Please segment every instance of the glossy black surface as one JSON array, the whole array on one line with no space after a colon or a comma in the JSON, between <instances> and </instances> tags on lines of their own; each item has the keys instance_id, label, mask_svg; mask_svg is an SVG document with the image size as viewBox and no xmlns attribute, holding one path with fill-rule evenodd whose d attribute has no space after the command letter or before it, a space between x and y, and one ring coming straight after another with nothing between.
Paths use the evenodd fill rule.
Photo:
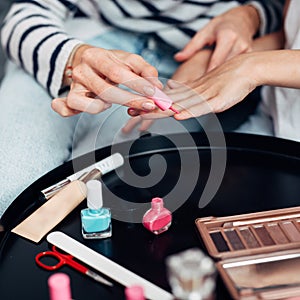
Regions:
<instances>
[{"instance_id":1,"label":"glossy black surface","mask_svg":"<svg viewBox=\"0 0 300 300\"><path fill-rule=\"evenodd\" d=\"M118 219L113 219L113 237L105 240L84 240L81 235L80 226L80 209L85 208L84 203L74 211L54 229L62 231L125 267L167 290L170 290L166 276L165 259L168 255L193 247L198 247L206 251L198 234L194 222L196 218L207 216L222 216L295 206L300 205L300 148L299 143L272 138L231 133L225 135L227 147L225 148L218 138L214 139L213 145L209 145L206 134L194 134L192 141L184 135L174 135L169 139L165 137L144 137L135 142L130 149L130 155L126 158L124 167L117 173L113 172L103 176L105 205L112 208L113 214ZM18 197L3 216L1 220L6 232L0 245L0 300L17 299L48 299L47 279L52 273L39 268L34 262L34 258L37 253L51 247L44 238L40 244L35 244L16 235L8 233L10 229L33 210L42 204L39 191L73 173L72 162L69 162L52 171L34 183ZM126 216L134 220L141 217L144 211L149 208L149 202L155 196L166 197L166 207L183 203L173 214L173 223L168 231L158 236L149 232L139 223L125 222L117 220L126 212ZM59 270L71 276L73 299L125 299L123 287L116 283L114 288L107 288L67 267ZM211 148L217 154L226 152L227 156L226 169L222 183L212 201L203 208L198 208L199 200L209 176L212 153ZM110 155L110 148L97 150L95 158L93 153L82 157L73 162L83 167ZM217 281L216 299L231 299L220 278ZM140 187L135 187L125 183L132 180L131 168L139 175ZM159 182L147 188L149 179L142 177L150 174L159 177ZM126 155L129 145L126 143L115 146L114 150ZM145 203L143 207L133 211L128 209L132 202ZM194 179L197 183L193 187L187 200L181 202ZM114 194L130 202L121 204L114 202ZM161 169L166 166L166 171L160 179ZM200 167L193 158L195 154L199 159ZM176 188L176 194L171 192ZM153 154L160 153L159 157Z\"/></svg>"}]
</instances>

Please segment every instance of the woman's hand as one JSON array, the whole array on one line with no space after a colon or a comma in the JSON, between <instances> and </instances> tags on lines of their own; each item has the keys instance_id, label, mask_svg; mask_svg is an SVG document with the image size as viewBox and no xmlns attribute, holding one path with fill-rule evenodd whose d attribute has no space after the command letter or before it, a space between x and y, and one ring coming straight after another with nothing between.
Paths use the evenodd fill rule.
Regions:
<instances>
[{"instance_id":1,"label":"woman's hand","mask_svg":"<svg viewBox=\"0 0 300 300\"><path fill-rule=\"evenodd\" d=\"M179 66L175 72L172 77L172 81L175 81L187 85L191 82L193 82L197 79L205 74L208 65L209 59L211 56L213 50L205 49L200 51L195 54L188 60L184 62ZM154 118L152 119L158 118L162 118L172 116L174 113L170 110L164 111L164 112L157 108L156 110L151 111L151 113L139 110L132 108L128 108L128 114L133 117L135 116L147 114L148 115L143 117ZM164 88L164 92L167 94L170 88L167 84ZM129 120L130 124L134 121ZM131 128L131 126L128 127Z\"/></svg>"},{"instance_id":2,"label":"woman's hand","mask_svg":"<svg viewBox=\"0 0 300 300\"><path fill-rule=\"evenodd\" d=\"M139 110L148 111L154 110L156 107L153 101L146 97L154 95L154 85L162 89L162 85L158 79L158 74L157 70L138 55L119 50L107 50L86 45L79 48L76 52L73 63L72 81L71 88L66 98L55 98L52 102L52 107L55 111L63 116L70 116L82 112L87 112L93 114L99 113L110 107L112 103L129 106ZM119 87L120 83L134 92Z\"/></svg>"},{"instance_id":3,"label":"woman's hand","mask_svg":"<svg viewBox=\"0 0 300 300\"><path fill-rule=\"evenodd\" d=\"M196 117L210 113L218 113L226 110L241 101L253 90L263 83L259 80L262 70L257 62L255 52L242 54L231 59L193 82L183 85L173 81L168 83L171 88L167 93L174 102L174 107L181 112L173 117L178 120L184 120L192 117Z\"/></svg>"},{"instance_id":4,"label":"woman's hand","mask_svg":"<svg viewBox=\"0 0 300 300\"><path fill-rule=\"evenodd\" d=\"M260 22L259 16L255 8L251 4L234 8L212 19L209 23L196 33L196 34L183 50L179 52L174 56L177 61L184 61L189 59L198 51L207 46L215 46L214 51L210 59L207 71L209 71L238 54L252 51L253 38L258 30Z\"/></svg>"}]
</instances>

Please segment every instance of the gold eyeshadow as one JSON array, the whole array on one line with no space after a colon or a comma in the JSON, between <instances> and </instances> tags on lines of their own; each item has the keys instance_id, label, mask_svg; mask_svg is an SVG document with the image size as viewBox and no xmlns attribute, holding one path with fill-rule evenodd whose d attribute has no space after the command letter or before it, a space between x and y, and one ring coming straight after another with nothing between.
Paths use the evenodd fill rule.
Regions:
<instances>
[{"instance_id":1,"label":"gold eyeshadow","mask_svg":"<svg viewBox=\"0 0 300 300\"><path fill-rule=\"evenodd\" d=\"M210 255L214 257L218 261L216 265L228 288L234 299L243 299L248 297L252 299L265 299L265 293L278 293L284 291L286 297L300 296L300 207L289 208L241 215L222 217L212 217L198 218L195 222L201 237ZM262 280L258 280L262 276L266 276L266 283Z\"/></svg>"}]
</instances>

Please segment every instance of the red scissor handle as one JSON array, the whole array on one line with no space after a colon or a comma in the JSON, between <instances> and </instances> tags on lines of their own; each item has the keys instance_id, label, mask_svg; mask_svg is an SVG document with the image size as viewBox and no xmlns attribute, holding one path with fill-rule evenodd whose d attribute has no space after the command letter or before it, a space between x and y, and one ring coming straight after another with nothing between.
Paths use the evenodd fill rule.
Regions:
<instances>
[{"instance_id":1,"label":"red scissor handle","mask_svg":"<svg viewBox=\"0 0 300 300\"><path fill-rule=\"evenodd\" d=\"M37 254L35 258L36 263L41 267L47 270L55 270L66 264L83 273L85 273L89 270L86 267L79 263L74 260L72 255L59 252L55 246L53 246L52 249L54 251L45 251ZM57 264L53 265L48 265L42 262L41 258L47 257L46 256L55 258L58 260Z\"/></svg>"},{"instance_id":2,"label":"red scissor handle","mask_svg":"<svg viewBox=\"0 0 300 300\"><path fill-rule=\"evenodd\" d=\"M35 258L36 263L41 267L47 270L55 270L59 268L63 265L66 264L65 260L59 253L52 251L43 251L45 252L38 253ZM55 258L58 260L57 264L53 265L48 265L42 262L41 259L41 258L48 257L46 256Z\"/></svg>"}]
</instances>

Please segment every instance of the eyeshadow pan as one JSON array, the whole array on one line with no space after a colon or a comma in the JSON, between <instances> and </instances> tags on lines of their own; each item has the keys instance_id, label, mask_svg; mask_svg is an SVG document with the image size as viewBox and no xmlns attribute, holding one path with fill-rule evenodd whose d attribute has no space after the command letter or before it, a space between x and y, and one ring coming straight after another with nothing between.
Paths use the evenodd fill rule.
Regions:
<instances>
[{"instance_id":1,"label":"eyeshadow pan","mask_svg":"<svg viewBox=\"0 0 300 300\"><path fill-rule=\"evenodd\" d=\"M269 234L264 226L260 225L261 226L254 226L254 229L259 238L263 244L263 245L268 246L273 245L275 244L273 240Z\"/></svg>"},{"instance_id":2,"label":"eyeshadow pan","mask_svg":"<svg viewBox=\"0 0 300 300\"><path fill-rule=\"evenodd\" d=\"M228 239L231 245L234 250L238 250L245 249L245 247L239 237L237 233L234 229L229 229L231 230L225 230L224 232Z\"/></svg>"},{"instance_id":3,"label":"eyeshadow pan","mask_svg":"<svg viewBox=\"0 0 300 300\"><path fill-rule=\"evenodd\" d=\"M286 234L290 240L290 241L295 242L299 242L300 240L300 233L295 226L291 221L286 221L288 222L282 222L281 225L283 229L284 229Z\"/></svg>"},{"instance_id":4,"label":"eyeshadow pan","mask_svg":"<svg viewBox=\"0 0 300 300\"><path fill-rule=\"evenodd\" d=\"M230 251L230 250L221 232L211 232L210 235L218 251L221 252Z\"/></svg>"},{"instance_id":5,"label":"eyeshadow pan","mask_svg":"<svg viewBox=\"0 0 300 300\"><path fill-rule=\"evenodd\" d=\"M245 227L239 229L240 233L244 239L249 249L250 248L255 248L260 247L260 246L257 240L249 228Z\"/></svg>"},{"instance_id":6,"label":"eyeshadow pan","mask_svg":"<svg viewBox=\"0 0 300 300\"><path fill-rule=\"evenodd\" d=\"M285 244L289 242L287 238L283 232L282 231L278 224L274 223L272 224L268 224L267 227L270 234L274 241L278 244Z\"/></svg>"}]
</instances>

